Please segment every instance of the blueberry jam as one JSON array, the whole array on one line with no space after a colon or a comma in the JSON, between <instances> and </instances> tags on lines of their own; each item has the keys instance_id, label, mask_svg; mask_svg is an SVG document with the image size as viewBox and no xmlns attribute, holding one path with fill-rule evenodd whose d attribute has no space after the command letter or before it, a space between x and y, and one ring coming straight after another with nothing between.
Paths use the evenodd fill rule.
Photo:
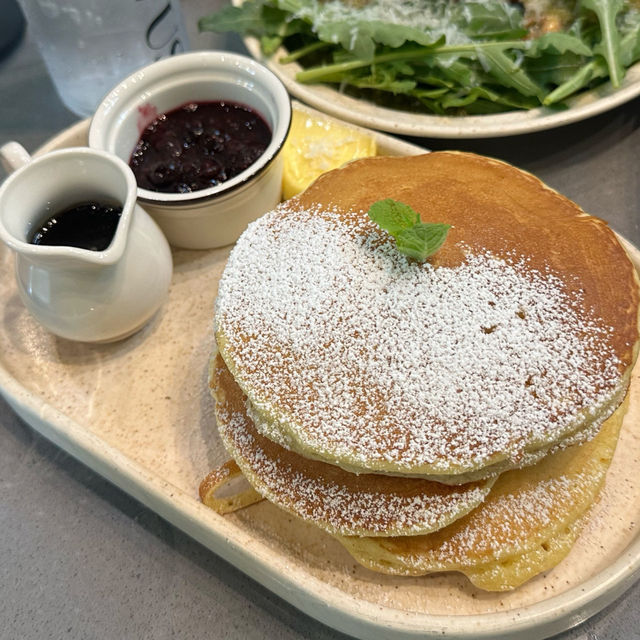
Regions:
<instances>
[{"instance_id":1,"label":"blueberry jam","mask_svg":"<svg viewBox=\"0 0 640 640\"><path fill-rule=\"evenodd\" d=\"M212 187L235 176L253 164L263 153L271 140L272 134L269 126L257 112L244 105L227 101L190 103L159 116L143 131L129 162L139 186L149 190L168 193L185 193Z\"/></svg>"},{"instance_id":2,"label":"blueberry jam","mask_svg":"<svg viewBox=\"0 0 640 640\"><path fill-rule=\"evenodd\" d=\"M122 211L122 207L113 205L94 202L84 202L70 207L47 218L35 231L29 240L31 244L54 246L68 246L97 251L102 251L108 247L113 239Z\"/></svg>"}]
</instances>

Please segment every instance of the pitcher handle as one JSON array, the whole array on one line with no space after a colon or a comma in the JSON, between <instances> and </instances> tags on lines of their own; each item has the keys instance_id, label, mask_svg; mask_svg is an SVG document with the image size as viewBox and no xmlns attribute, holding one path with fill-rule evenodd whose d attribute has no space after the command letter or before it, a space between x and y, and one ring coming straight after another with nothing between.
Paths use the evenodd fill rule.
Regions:
<instances>
[{"instance_id":1,"label":"pitcher handle","mask_svg":"<svg viewBox=\"0 0 640 640\"><path fill-rule=\"evenodd\" d=\"M0 164L7 173L11 173L22 167L31 161L31 156L23 146L17 142L11 141L0 147Z\"/></svg>"}]
</instances>

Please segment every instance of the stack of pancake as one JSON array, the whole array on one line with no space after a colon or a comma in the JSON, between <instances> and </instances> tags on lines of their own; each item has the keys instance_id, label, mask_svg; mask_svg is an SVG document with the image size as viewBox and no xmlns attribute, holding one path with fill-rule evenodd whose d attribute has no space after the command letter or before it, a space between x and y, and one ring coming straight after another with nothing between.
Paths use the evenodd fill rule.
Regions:
<instances>
[{"instance_id":1,"label":"stack of pancake","mask_svg":"<svg viewBox=\"0 0 640 640\"><path fill-rule=\"evenodd\" d=\"M483 590L509 590L558 563L568 553L603 485L626 408L625 398L638 349L638 284L633 266L609 227L530 175L504 163L472 154L442 152L407 158L369 157L323 175L304 192L249 226L232 252L220 282L215 314L217 353L212 360L210 379L220 436L235 463L213 473L200 487L203 500L222 511L249 503L258 495L335 536L360 563L374 570L397 575L418 575L442 571L460 571ZM392 237L367 217L372 203L389 198L411 205L424 222L443 222L452 226L442 248L422 263L400 254ZM237 465L255 490L232 503L216 499L215 491Z\"/></svg>"}]
</instances>

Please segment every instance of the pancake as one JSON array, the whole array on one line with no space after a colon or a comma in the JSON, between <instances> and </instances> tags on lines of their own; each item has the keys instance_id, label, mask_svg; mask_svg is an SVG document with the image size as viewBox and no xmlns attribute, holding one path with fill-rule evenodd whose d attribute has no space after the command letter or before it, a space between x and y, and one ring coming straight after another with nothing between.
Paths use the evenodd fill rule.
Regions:
<instances>
[{"instance_id":1,"label":"pancake","mask_svg":"<svg viewBox=\"0 0 640 640\"><path fill-rule=\"evenodd\" d=\"M529 174L496 160L458 152L438 152L410 158L367 158L325 174L301 194L249 226L233 250L220 283L215 313L215 333L221 354L247 399L251 418L262 435L307 458L323 461L356 473L381 473L424 477L454 484L534 462L552 448L597 430L624 398L638 346L638 290L634 268L607 223L591 216ZM374 201L389 197L413 206L423 220L453 225L441 250L422 264L400 255L391 237L369 220L366 211Z\"/></svg>"},{"instance_id":2,"label":"pancake","mask_svg":"<svg viewBox=\"0 0 640 640\"><path fill-rule=\"evenodd\" d=\"M210 385L216 401L216 420L223 443L255 490L283 509L333 534L374 536L415 535L440 529L477 507L487 496L493 481L485 481L453 487L421 479L365 474L358 476L322 462L307 460L260 435L255 429L246 411L246 398L231 375L220 355L211 360ZM228 501L211 502L211 497L204 499L210 488L220 482L221 474L217 471L205 480L200 492L203 501L222 513L251 503L251 494L243 493Z\"/></svg>"},{"instance_id":3,"label":"pancake","mask_svg":"<svg viewBox=\"0 0 640 640\"><path fill-rule=\"evenodd\" d=\"M474 586L487 591L508 591L516 588L536 576L555 567L567 556L589 517L585 516L550 538L541 542L530 551L521 554L517 554L505 560L476 567L467 567L462 571Z\"/></svg>"},{"instance_id":4,"label":"pancake","mask_svg":"<svg viewBox=\"0 0 640 640\"><path fill-rule=\"evenodd\" d=\"M244 477L241 470L232 458L221 465L211 470L199 485L199 496L203 503L221 515L234 512L261 501L263 497L252 488L232 491L225 496L221 496L220 492L236 479Z\"/></svg>"},{"instance_id":5,"label":"pancake","mask_svg":"<svg viewBox=\"0 0 640 640\"><path fill-rule=\"evenodd\" d=\"M509 471L499 477L485 501L475 510L439 531L423 536L378 538L336 536L357 561L369 568L386 574L413 576L446 571L461 571L477 586L490 591L513 589L537 574L554 566L568 553L586 520L585 516L598 497L615 450L619 433L628 404L626 400L604 424L597 436L588 442L547 456L535 466Z\"/></svg>"}]
</instances>

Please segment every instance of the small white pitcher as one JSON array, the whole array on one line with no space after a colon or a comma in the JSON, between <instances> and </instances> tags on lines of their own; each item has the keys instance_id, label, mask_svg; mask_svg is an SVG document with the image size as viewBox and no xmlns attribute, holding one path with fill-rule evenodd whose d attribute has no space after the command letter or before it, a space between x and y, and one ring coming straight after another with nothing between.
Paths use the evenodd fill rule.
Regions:
<instances>
[{"instance_id":1,"label":"small white pitcher","mask_svg":"<svg viewBox=\"0 0 640 640\"><path fill-rule=\"evenodd\" d=\"M136 204L136 181L130 168L120 159L105 152L82 147L59 150L34 159L17 143L9 143L0 149L0 159L8 171L16 170L0 188L0 239L15 252L15 269L19 294L30 313L52 333L68 339L89 342L108 342L127 337L142 327L159 308L167 295L172 273L172 259L167 241L156 224L145 211ZM85 201L117 203L122 210L113 239L104 251L96 251L68 246L52 246L30 243L29 239L49 216Z\"/></svg>"}]
</instances>

